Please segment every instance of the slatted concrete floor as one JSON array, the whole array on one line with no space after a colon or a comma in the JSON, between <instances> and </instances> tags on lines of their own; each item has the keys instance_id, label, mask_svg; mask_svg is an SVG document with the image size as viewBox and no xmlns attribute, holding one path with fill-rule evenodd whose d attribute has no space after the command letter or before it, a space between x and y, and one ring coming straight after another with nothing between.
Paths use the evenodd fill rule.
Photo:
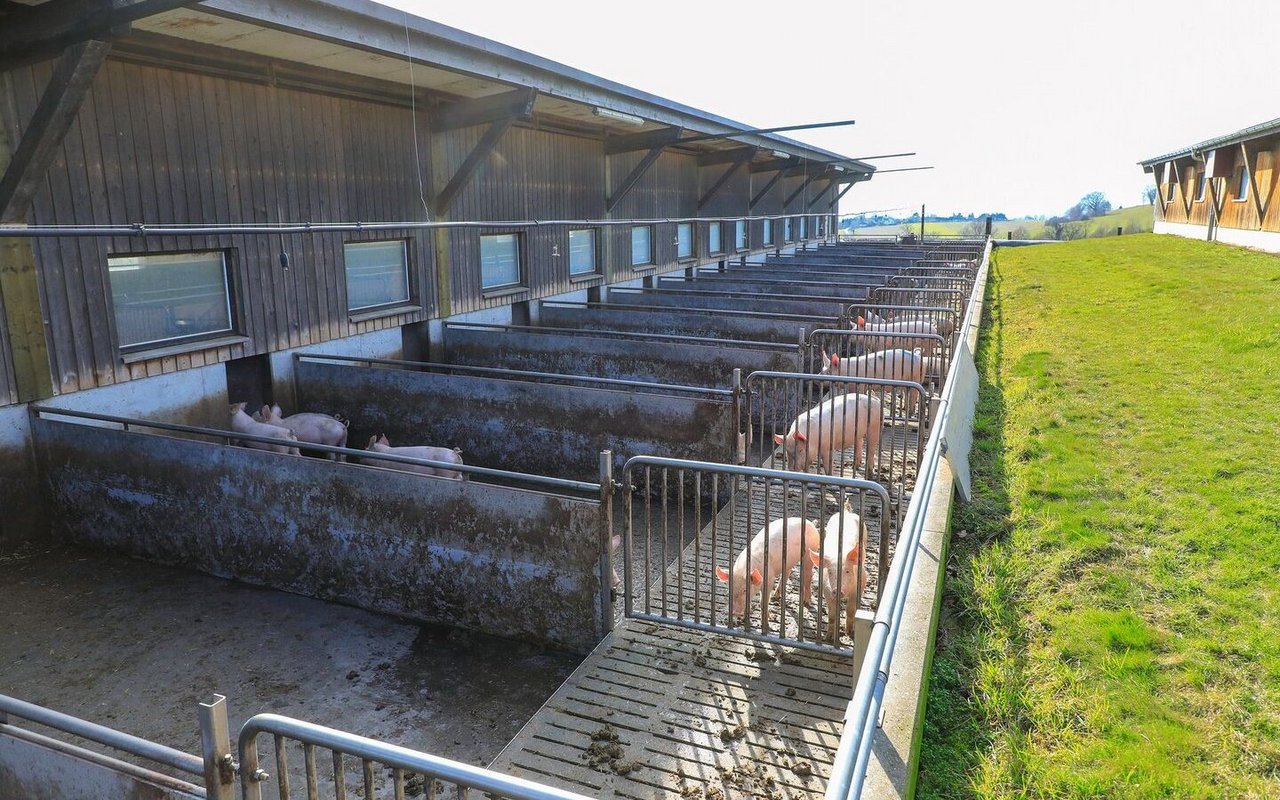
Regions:
<instances>
[{"instance_id":1,"label":"slatted concrete floor","mask_svg":"<svg viewBox=\"0 0 1280 800\"><path fill-rule=\"evenodd\" d=\"M840 724L853 688L852 660L848 654L816 652L633 619L622 619L490 766L495 769L601 798L815 798L822 797L840 736ZM728 564L755 531L745 523L750 508L755 529L762 523L762 495L715 514L718 537L712 547L712 526L708 520L676 561L649 587L651 603L694 616L726 607L725 584L711 579L711 563ZM803 611L771 614L773 626L781 620L792 637L805 625L811 640L824 622L818 602ZM810 492L805 501L806 515L815 520L832 510L830 501ZM885 431L882 450L902 449L902 432ZM793 573L784 594L793 610L799 591L798 573ZM867 518L875 540L881 514ZM785 504L793 513L799 509L794 491ZM912 448L915 431L906 434Z\"/></svg>"}]
</instances>

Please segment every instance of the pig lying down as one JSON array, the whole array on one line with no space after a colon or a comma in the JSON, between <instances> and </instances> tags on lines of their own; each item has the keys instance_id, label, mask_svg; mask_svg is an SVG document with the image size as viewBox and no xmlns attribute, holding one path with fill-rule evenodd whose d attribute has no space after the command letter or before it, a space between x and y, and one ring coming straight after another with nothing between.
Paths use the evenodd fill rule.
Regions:
<instances>
[{"instance_id":1,"label":"pig lying down","mask_svg":"<svg viewBox=\"0 0 1280 800\"><path fill-rule=\"evenodd\" d=\"M308 412L298 413L283 418L280 405L265 406L253 415L253 420L285 428L293 432L297 439L302 442L340 447L345 447L347 443L347 423L327 414ZM325 454L331 460L345 461L345 455Z\"/></svg>"},{"instance_id":2,"label":"pig lying down","mask_svg":"<svg viewBox=\"0 0 1280 800\"><path fill-rule=\"evenodd\" d=\"M810 521L797 517L775 520L759 531L737 557L731 571L719 566L715 567L715 575L720 581L729 582L730 613L734 621L742 622L748 617L754 597L761 593L766 584L772 584L775 598L781 594L781 586L798 564L801 568L801 604L806 607L811 600L812 565L809 553L821 547L821 538L815 525ZM765 558L766 543L768 551L767 564Z\"/></svg>"},{"instance_id":3,"label":"pig lying down","mask_svg":"<svg viewBox=\"0 0 1280 800\"><path fill-rule=\"evenodd\" d=\"M370 437L366 450L376 452L460 465L464 463L461 456L462 451L456 447L452 449L428 446L391 446L385 435ZM439 467L391 462L371 456L364 456L361 461L366 464L461 481L466 479L462 472Z\"/></svg>"},{"instance_id":4,"label":"pig lying down","mask_svg":"<svg viewBox=\"0 0 1280 800\"><path fill-rule=\"evenodd\" d=\"M838 451L853 448L855 463L866 466L865 475L870 476L877 472L879 464L880 440L883 424L882 404L878 398L869 395L852 393L834 396L798 416L785 435L774 434L774 442L783 447L787 468L796 471L805 471L816 456L821 471L832 475Z\"/></svg>"},{"instance_id":5,"label":"pig lying down","mask_svg":"<svg viewBox=\"0 0 1280 800\"><path fill-rule=\"evenodd\" d=\"M281 439L296 442L297 438L294 433L285 427L256 421L244 412L246 403L242 402L229 405L231 430L242 434ZM258 442L246 441L242 443L250 448L299 456L300 452L297 447L286 444L277 445Z\"/></svg>"}]
</instances>

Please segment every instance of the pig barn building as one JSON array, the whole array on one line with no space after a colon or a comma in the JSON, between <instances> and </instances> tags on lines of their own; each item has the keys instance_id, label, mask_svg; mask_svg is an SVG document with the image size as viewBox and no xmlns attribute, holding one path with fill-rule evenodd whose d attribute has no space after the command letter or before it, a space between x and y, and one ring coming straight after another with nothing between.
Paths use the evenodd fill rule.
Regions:
<instances>
[{"instance_id":1,"label":"pig barn building","mask_svg":"<svg viewBox=\"0 0 1280 800\"><path fill-rule=\"evenodd\" d=\"M987 238L839 239L838 200L876 167L781 135L804 125L753 128L366 0L0 0L0 503L0 625L0 795L117 796L234 798L483 794L513 800L660 797L908 797L914 780L953 489L964 486L978 380L973 358L992 243ZM334 415L342 440L324 443L275 427L251 428L237 404ZM198 730L176 705L221 688L247 711L231 729L224 697L200 705ZM120 721L118 731L57 711Z\"/></svg>"},{"instance_id":2,"label":"pig barn building","mask_svg":"<svg viewBox=\"0 0 1280 800\"><path fill-rule=\"evenodd\" d=\"M1277 153L1280 149L1280 119L1275 119L1142 161L1143 170L1152 174L1157 186L1157 195L1154 205L1154 232L1235 244L1280 252L1280 208L1273 201L1277 191L1276 172Z\"/></svg>"},{"instance_id":3,"label":"pig barn building","mask_svg":"<svg viewBox=\"0 0 1280 800\"><path fill-rule=\"evenodd\" d=\"M273 398L290 407L291 356L303 348L371 356L426 356L445 319L527 320L534 301L568 293L595 298L603 285L648 278L674 269L809 243L827 234L836 196L875 168L775 135L740 135L746 126L371 2L283 2L135 3L98 17L76 18L72 3L5 4L1 18L0 220L39 226L245 226L239 231L0 239L4 318L0 330L0 402L4 403L2 497L29 512L0 519L0 543L42 531L31 496L25 404L55 398L61 407L224 427L227 397L256 403ZM387 222L536 220L592 220L580 225L396 229ZM262 235L248 227L311 222L353 222L343 230ZM120 37L113 25L134 17L130 32Z\"/></svg>"}]
</instances>

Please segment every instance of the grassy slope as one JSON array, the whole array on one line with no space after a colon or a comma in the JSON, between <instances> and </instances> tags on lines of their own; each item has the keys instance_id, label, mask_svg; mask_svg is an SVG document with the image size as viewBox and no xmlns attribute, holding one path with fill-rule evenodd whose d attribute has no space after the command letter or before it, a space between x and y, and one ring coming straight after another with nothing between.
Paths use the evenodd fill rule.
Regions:
<instances>
[{"instance_id":1,"label":"grassy slope","mask_svg":"<svg viewBox=\"0 0 1280 800\"><path fill-rule=\"evenodd\" d=\"M1089 237L1114 235L1117 227L1125 228L1127 233L1150 232L1153 225L1153 213L1150 206L1142 205L1129 207L1086 221ZM1017 232L1020 228L1027 238L1053 238L1045 223L1028 220L1011 220L1006 222L993 222L993 236L998 239L1004 239L1009 231ZM926 222L926 235L956 235L961 234L967 222ZM902 225L872 227L857 229L856 235L869 236L895 235L902 232ZM918 232L918 222L912 229Z\"/></svg>"},{"instance_id":2,"label":"grassy slope","mask_svg":"<svg viewBox=\"0 0 1280 800\"><path fill-rule=\"evenodd\" d=\"M983 383L973 453L977 499L956 512L952 554L929 696L919 798L1051 798L1280 797L1280 419L1280 257L1172 237L1142 235L1000 251L988 290L988 317L978 356Z\"/></svg>"}]
</instances>

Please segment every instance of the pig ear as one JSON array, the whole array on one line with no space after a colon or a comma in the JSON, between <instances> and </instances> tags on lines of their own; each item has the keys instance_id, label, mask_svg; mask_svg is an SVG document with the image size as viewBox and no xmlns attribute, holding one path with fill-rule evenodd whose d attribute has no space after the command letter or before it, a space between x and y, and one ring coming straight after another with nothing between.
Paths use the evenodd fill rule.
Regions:
<instances>
[{"instance_id":1,"label":"pig ear","mask_svg":"<svg viewBox=\"0 0 1280 800\"><path fill-rule=\"evenodd\" d=\"M857 328L864 328L866 325L866 321L864 317L860 316L856 319Z\"/></svg>"},{"instance_id":2,"label":"pig ear","mask_svg":"<svg viewBox=\"0 0 1280 800\"><path fill-rule=\"evenodd\" d=\"M833 367L839 367L839 357L837 354L833 354L830 356L830 360Z\"/></svg>"},{"instance_id":3,"label":"pig ear","mask_svg":"<svg viewBox=\"0 0 1280 800\"><path fill-rule=\"evenodd\" d=\"M775 443L775 444L782 445L785 441L785 437L779 434L774 434L773 438Z\"/></svg>"},{"instance_id":4,"label":"pig ear","mask_svg":"<svg viewBox=\"0 0 1280 800\"><path fill-rule=\"evenodd\" d=\"M753 569L750 575L751 584L758 586L762 585L764 582L763 576L759 569Z\"/></svg>"},{"instance_id":5,"label":"pig ear","mask_svg":"<svg viewBox=\"0 0 1280 800\"><path fill-rule=\"evenodd\" d=\"M858 562L859 556L858 550L856 546L850 550L846 556L846 558L851 564L855 564Z\"/></svg>"},{"instance_id":6,"label":"pig ear","mask_svg":"<svg viewBox=\"0 0 1280 800\"><path fill-rule=\"evenodd\" d=\"M725 568L721 566L717 566L715 569L715 574L718 579L725 582L729 581L729 573Z\"/></svg>"},{"instance_id":7,"label":"pig ear","mask_svg":"<svg viewBox=\"0 0 1280 800\"><path fill-rule=\"evenodd\" d=\"M807 442L807 436L801 431L797 431L794 436L797 441L802 442Z\"/></svg>"},{"instance_id":8,"label":"pig ear","mask_svg":"<svg viewBox=\"0 0 1280 800\"><path fill-rule=\"evenodd\" d=\"M376 444L378 439L377 434L370 437L366 446L366 449L371 449L375 443Z\"/></svg>"},{"instance_id":9,"label":"pig ear","mask_svg":"<svg viewBox=\"0 0 1280 800\"><path fill-rule=\"evenodd\" d=\"M385 434L379 434L378 439L379 443L389 445L389 441Z\"/></svg>"},{"instance_id":10,"label":"pig ear","mask_svg":"<svg viewBox=\"0 0 1280 800\"><path fill-rule=\"evenodd\" d=\"M282 416L282 411L280 405L272 405L270 409L272 413L276 416Z\"/></svg>"},{"instance_id":11,"label":"pig ear","mask_svg":"<svg viewBox=\"0 0 1280 800\"><path fill-rule=\"evenodd\" d=\"M815 550L810 550L809 553L812 564L816 567L820 567L822 563L822 559L820 553Z\"/></svg>"}]
</instances>

